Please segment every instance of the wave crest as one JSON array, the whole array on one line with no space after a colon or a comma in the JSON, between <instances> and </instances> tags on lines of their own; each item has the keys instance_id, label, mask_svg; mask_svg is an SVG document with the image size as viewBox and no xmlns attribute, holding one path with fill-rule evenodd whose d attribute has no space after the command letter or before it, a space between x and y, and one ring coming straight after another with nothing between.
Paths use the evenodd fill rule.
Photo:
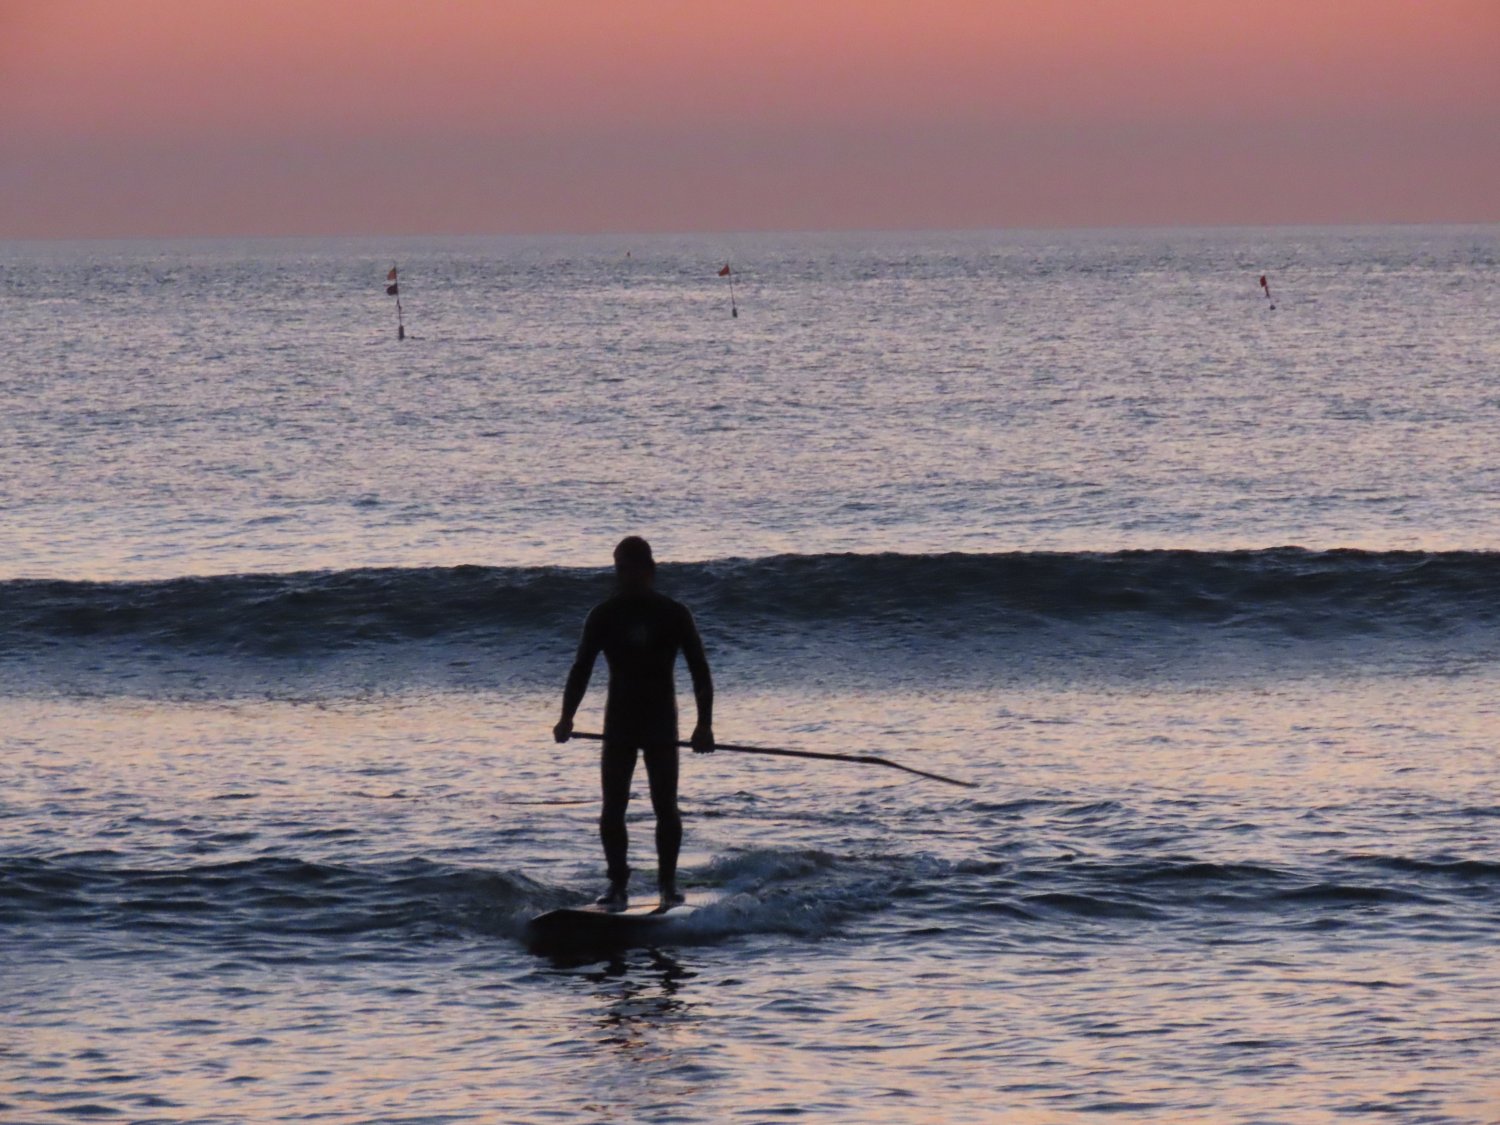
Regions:
<instances>
[{"instance_id":1,"label":"wave crest","mask_svg":"<svg viewBox=\"0 0 1500 1125\"><path fill-rule=\"evenodd\" d=\"M1500 616L1500 554L1485 552L1377 552L1278 548L1262 550L901 555L796 555L663 566L662 587L692 606L712 649L751 666L785 660L791 648L802 666L857 651L961 666L976 653L1058 655L1058 636L1091 638L1067 652L1140 654L1165 644L1228 638L1253 645L1355 640L1365 645L1445 642L1463 634L1489 644ZM23 579L0 582L0 650L11 663L41 654L87 656L94 648L276 660L380 652L393 667L400 652L457 645L552 674L567 656L585 610L609 590L609 575L602 570L461 566L181 578L154 582L84 582Z\"/></svg>"}]
</instances>

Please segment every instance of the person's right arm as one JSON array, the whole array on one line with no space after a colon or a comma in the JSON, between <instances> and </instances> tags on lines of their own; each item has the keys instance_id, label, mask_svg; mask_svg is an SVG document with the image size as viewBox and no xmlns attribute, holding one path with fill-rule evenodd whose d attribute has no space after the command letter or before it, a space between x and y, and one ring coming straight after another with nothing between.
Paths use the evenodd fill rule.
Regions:
<instances>
[{"instance_id":1,"label":"person's right arm","mask_svg":"<svg viewBox=\"0 0 1500 1125\"><path fill-rule=\"evenodd\" d=\"M596 610L591 612L585 622L581 639L565 685L561 716L553 731L556 743L564 743L571 737L574 718L586 692L601 645L599 636L600 630Z\"/></svg>"},{"instance_id":2,"label":"person's right arm","mask_svg":"<svg viewBox=\"0 0 1500 1125\"><path fill-rule=\"evenodd\" d=\"M702 642L691 613L683 609L684 619L682 649L692 680L697 710L697 723L691 739L693 750L697 753L713 753L715 748L713 729L714 688L711 674Z\"/></svg>"}]
</instances>

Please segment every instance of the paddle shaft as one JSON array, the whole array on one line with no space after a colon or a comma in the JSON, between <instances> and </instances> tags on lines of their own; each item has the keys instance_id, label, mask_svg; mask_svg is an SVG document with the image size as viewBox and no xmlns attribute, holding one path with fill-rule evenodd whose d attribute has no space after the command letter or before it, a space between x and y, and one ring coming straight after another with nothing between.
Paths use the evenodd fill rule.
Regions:
<instances>
[{"instance_id":1,"label":"paddle shaft","mask_svg":"<svg viewBox=\"0 0 1500 1125\"><path fill-rule=\"evenodd\" d=\"M835 761L881 766L895 769L918 776L958 786L972 788L977 787L977 783L957 779L917 769L875 756L855 755L719 743L715 743L715 749L719 751ZM570 737L604 742L604 735L598 733L574 731ZM679 740L676 745L681 748L692 749L691 741Z\"/></svg>"}]
</instances>

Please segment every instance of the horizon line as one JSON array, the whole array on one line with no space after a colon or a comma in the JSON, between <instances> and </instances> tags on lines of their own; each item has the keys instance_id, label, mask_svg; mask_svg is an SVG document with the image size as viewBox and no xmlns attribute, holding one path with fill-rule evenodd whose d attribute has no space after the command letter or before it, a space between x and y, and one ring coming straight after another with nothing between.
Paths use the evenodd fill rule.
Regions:
<instances>
[{"instance_id":1,"label":"horizon line","mask_svg":"<svg viewBox=\"0 0 1500 1125\"><path fill-rule=\"evenodd\" d=\"M1132 231L1185 231L1345 229L1396 227L1500 227L1499 217L1488 219L1305 220L1276 222L1142 223L1057 224L949 226L776 227L729 229L649 230L585 230L428 232L252 233L13 235L0 233L0 244L256 241L319 241L389 239L532 239L745 237L788 235L985 234Z\"/></svg>"}]
</instances>

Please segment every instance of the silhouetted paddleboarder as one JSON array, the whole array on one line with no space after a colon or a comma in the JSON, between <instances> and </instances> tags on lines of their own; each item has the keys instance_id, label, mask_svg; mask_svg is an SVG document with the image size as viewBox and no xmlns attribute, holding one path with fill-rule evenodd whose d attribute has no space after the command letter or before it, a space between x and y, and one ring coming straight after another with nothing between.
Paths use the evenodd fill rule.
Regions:
<instances>
[{"instance_id":1,"label":"silhouetted paddleboarder","mask_svg":"<svg viewBox=\"0 0 1500 1125\"><path fill-rule=\"evenodd\" d=\"M638 751L644 757L655 817L661 903L665 907L683 900L676 887L676 870L683 828L677 805L678 737L674 666L680 650L691 673L697 709L697 723L690 742L695 753L714 751L712 724L713 688L709 666L693 619L686 607L654 590L655 564L650 544L636 535L623 539L613 551L618 592L590 611L564 693L561 717L553 731L559 744L572 737L574 717L586 691L598 653L603 650L610 670L601 760L602 802L600 833L608 867L609 888L597 903L614 911L628 906L628 839L625 818Z\"/></svg>"}]
</instances>

